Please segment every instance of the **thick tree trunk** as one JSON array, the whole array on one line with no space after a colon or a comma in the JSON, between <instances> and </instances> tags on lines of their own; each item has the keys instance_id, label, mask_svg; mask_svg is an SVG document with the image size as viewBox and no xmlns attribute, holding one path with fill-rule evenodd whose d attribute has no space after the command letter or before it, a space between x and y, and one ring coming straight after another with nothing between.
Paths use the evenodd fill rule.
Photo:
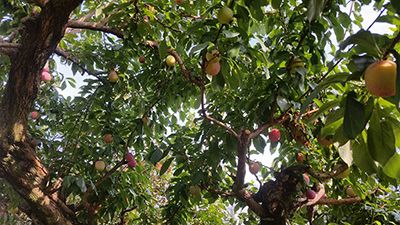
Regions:
<instances>
[{"instance_id":1,"label":"thick tree trunk","mask_svg":"<svg viewBox=\"0 0 400 225\"><path fill-rule=\"evenodd\" d=\"M80 4L82 0L44 0L36 2L44 5L40 14L27 18L24 22L23 28L21 32L20 47L11 57L11 67L6 88L1 100L0 111L0 176L4 177L12 186L17 193L25 200L26 204L22 209L38 224L77 224L74 213L58 197L57 193L50 194L45 192L48 181L48 171L37 156L29 141L27 134L27 118L37 94L40 80L40 72L49 57L54 51L63 35L71 12Z\"/></svg>"}]
</instances>

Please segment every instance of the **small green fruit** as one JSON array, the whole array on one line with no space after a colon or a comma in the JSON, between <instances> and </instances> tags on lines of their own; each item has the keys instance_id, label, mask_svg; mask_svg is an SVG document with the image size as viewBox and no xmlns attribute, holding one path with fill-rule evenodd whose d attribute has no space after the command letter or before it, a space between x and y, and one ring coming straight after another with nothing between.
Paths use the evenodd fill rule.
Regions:
<instances>
[{"instance_id":1,"label":"small green fruit","mask_svg":"<svg viewBox=\"0 0 400 225\"><path fill-rule=\"evenodd\" d=\"M206 58L207 62L212 63L219 62L220 58L219 59L220 54L218 50L212 50L211 52L207 52L206 54Z\"/></svg>"},{"instance_id":2,"label":"small green fruit","mask_svg":"<svg viewBox=\"0 0 400 225\"><path fill-rule=\"evenodd\" d=\"M197 185L193 185L189 187L189 193L193 196L200 196L201 194L201 188Z\"/></svg>"},{"instance_id":3,"label":"small green fruit","mask_svg":"<svg viewBox=\"0 0 400 225\"><path fill-rule=\"evenodd\" d=\"M225 6L223 6L218 13L217 17L218 21L222 24L229 24L231 21L233 17L233 12L229 7Z\"/></svg>"}]
</instances>

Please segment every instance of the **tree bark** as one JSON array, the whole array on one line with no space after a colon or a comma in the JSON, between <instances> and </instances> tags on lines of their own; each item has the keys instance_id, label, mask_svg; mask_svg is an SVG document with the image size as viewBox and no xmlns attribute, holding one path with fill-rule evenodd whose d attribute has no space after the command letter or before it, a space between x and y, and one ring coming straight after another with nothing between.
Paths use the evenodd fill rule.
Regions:
<instances>
[{"instance_id":1,"label":"tree bark","mask_svg":"<svg viewBox=\"0 0 400 225\"><path fill-rule=\"evenodd\" d=\"M77 224L74 212L67 207L58 197L57 193L46 193L46 185L48 181L48 171L37 156L27 134L27 118L38 92L41 70L63 36L71 12L80 5L82 0L49 0L41 1L43 5L41 13L32 16L24 20L18 50L10 56L11 66L5 90L1 99L0 108L0 175L6 179L20 196L25 200L26 204L22 209L38 224L61 224L66 225Z\"/></svg>"}]
</instances>

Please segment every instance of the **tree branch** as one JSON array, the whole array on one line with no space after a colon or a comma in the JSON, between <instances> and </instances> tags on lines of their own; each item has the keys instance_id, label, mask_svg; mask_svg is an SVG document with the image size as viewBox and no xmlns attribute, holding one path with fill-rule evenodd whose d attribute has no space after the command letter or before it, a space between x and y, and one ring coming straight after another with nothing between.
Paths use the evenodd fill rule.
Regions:
<instances>
[{"instance_id":1,"label":"tree branch","mask_svg":"<svg viewBox=\"0 0 400 225\"><path fill-rule=\"evenodd\" d=\"M32 2L37 5L41 7L43 7L47 4L49 0L29 0L29 2Z\"/></svg>"},{"instance_id":2,"label":"tree branch","mask_svg":"<svg viewBox=\"0 0 400 225\"><path fill-rule=\"evenodd\" d=\"M265 130L275 125L280 124L285 121L289 119L290 117L286 114L288 113L283 113L282 115L277 118L262 125L252 132L249 136L250 139L253 139L259 135Z\"/></svg>"},{"instance_id":3,"label":"tree branch","mask_svg":"<svg viewBox=\"0 0 400 225\"><path fill-rule=\"evenodd\" d=\"M123 33L118 29L112 28L99 23L87 22L76 20L69 20L67 24L67 26L70 28L81 29L86 29L90 30L99 31L107 33L110 33L118 37L123 39L124 37Z\"/></svg>"},{"instance_id":4,"label":"tree branch","mask_svg":"<svg viewBox=\"0 0 400 225\"><path fill-rule=\"evenodd\" d=\"M125 214L134 210L138 207L136 206L129 208L122 211L121 210L120 217L120 223L118 224L123 225L127 224L125 222Z\"/></svg>"},{"instance_id":5,"label":"tree branch","mask_svg":"<svg viewBox=\"0 0 400 225\"><path fill-rule=\"evenodd\" d=\"M400 31L395 38L393 40L390 45L385 51L385 52L382 57L384 59L386 59L392 49L394 49L395 45L399 42L400 42Z\"/></svg>"},{"instance_id":6,"label":"tree branch","mask_svg":"<svg viewBox=\"0 0 400 225\"><path fill-rule=\"evenodd\" d=\"M308 206L315 205L325 194L325 189L324 185L320 183L318 187L319 187L319 189L317 193L315 198L310 201L309 201L303 206Z\"/></svg>"},{"instance_id":7,"label":"tree branch","mask_svg":"<svg viewBox=\"0 0 400 225\"><path fill-rule=\"evenodd\" d=\"M119 162L111 169L105 174L96 182L94 186L96 189L106 180L113 174L123 165L127 163L125 160L126 159L123 159ZM86 192L84 194L82 200L83 206L82 204L79 208L82 206L89 208L90 203L89 205L88 199L89 195L93 192L94 188L90 186Z\"/></svg>"},{"instance_id":8,"label":"tree branch","mask_svg":"<svg viewBox=\"0 0 400 225\"><path fill-rule=\"evenodd\" d=\"M103 74L107 74L108 72L103 71L95 72L90 71L87 69L81 64L80 64L78 60L69 53L65 51L60 48L58 48L53 52L56 53L58 55L75 64L84 72L82 73L86 73L95 77L99 80L102 81L99 75Z\"/></svg>"},{"instance_id":9,"label":"tree branch","mask_svg":"<svg viewBox=\"0 0 400 225\"><path fill-rule=\"evenodd\" d=\"M332 178L335 177L343 172L347 169L348 169L348 165L344 163L337 168L329 172L320 172L316 171L310 167L306 168L307 172L313 177L321 181L327 180Z\"/></svg>"},{"instance_id":10,"label":"tree branch","mask_svg":"<svg viewBox=\"0 0 400 225\"><path fill-rule=\"evenodd\" d=\"M10 43L3 40L0 40L0 53L2 53L6 55L10 56L14 55L17 51L17 49L21 46L18 44L14 43Z\"/></svg>"},{"instance_id":11,"label":"tree branch","mask_svg":"<svg viewBox=\"0 0 400 225\"><path fill-rule=\"evenodd\" d=\"M266 214L262 206L254 200L249 192L243 189L238 192L237 193L238 198L239 198L246 203L249 208L250 209L260 217L263 218L267 217L266 216Z\"/></svg>"},{"instance_id":12,"label":"tree branch","mask_svg":"<svg viewBox=\"0 0 400 225\"><path fill-rule=\"evenodd\" d=\"M208 115L205 108L205 87L200 87L201 95L201 111L204 118L214 123L223 128L230 134L237 138L238 138L238 134L231 128L226 124Z\"/></svg>"},{"instance_id":13,"label":"tree branch","mask_svg":"<svg viewBox=\"0 0 400 225\"><path fill-rule=\"evenodd\" d=\"M321 199L313 205L341 205L354 204L361 203L364 201L359 197L354 197L350 198L338 199L333 199L325 198Z\"/></svg>"}]
</instances>

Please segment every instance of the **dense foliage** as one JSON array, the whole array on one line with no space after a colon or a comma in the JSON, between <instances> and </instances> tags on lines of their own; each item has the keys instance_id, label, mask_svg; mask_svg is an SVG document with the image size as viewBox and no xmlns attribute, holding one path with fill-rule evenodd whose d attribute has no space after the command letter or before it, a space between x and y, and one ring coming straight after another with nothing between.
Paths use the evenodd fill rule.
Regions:
<instances>
[{"instance_id":1,"label":"dense foliage","mask_svg":"<svg viewBox=\"0 0 400 225\"><path fill-rule=\"evenodd\" d=\"M286 175L285 168L304 166L294 181L299 186L292 200L303 198L302 206L295 209L288 219L294 224L305 224L312 219L317 224L400 224L400 202L398 184L400 177L400 76L397 71L397 93L390 97L377 97L370 94L364 85L364 70L373 62L385 58L400 62L399 49L400 3L396 1L370 0L252 0L221 1L213 0L180 1L150 0L145 1L133 0L108 1L86 0L71 13L68 27L55 52L48 60L52 81L40 83L38 95L30 111L39 111L39 119L29 119L29 137L38 157L50 172L49 183L61 182L57 191L83 224L110 224L118 222L130 224L258 224L261 217L246 207L247 203L239 193L238 186L252 193L257 193L261 184L267 184L272 178ZM3 43L18 43L22 38L18 33L26 20L41 13L40 7L28 1L1 0L0 49L11 49ZM240 148L245 148L246 164L261 161L267 151L277 156L271 166L263 164L256 178L247 171L254 181L240 186ZM0 58L0 93L4 92L12 60L4 53ZM327 198L312 206L303 206L307 201L304 197L307 189L319 190L322 185ZM210 59L205 56L216 49L221 68L216 76L207 75L205 69ZM0 195L0 199L7 199L9 210L16 207L21 200L3 179L0 190L7 190L7 197ZM364 25L362 10L367 4L380 13L369 27ZM222 6L232 8L234 17L228 24L221 24L216 17ZM379 34L370 32L370 27L378 27L383 23L392 24L391 29ZM131 169L125 162L126 152L133 152L137 165ZM281 134L280 141L272 142L268 134L275 127ZM61 95L62 89L79 88L78 96ZM98 159L106 162L106 170L98 172L94 165ZM107 75L115 69L119 78L117 82L110 82ZM170 67L165 63L168 55L173 55L177 62ZM304 171L310 173L310 185L302 181ZM113 140L108 144L102 139L105 134L112 134ZM338 178L348 166L351 173L344 178ZM346 190L350 186L356 194L350 197ZM65 63L72 72L59 69ZM336 205L335 199L350 199ZM249 141L244 147L241 137ZM304 160L296 160L300 152Z\"/></svg>"}]
</instances>

